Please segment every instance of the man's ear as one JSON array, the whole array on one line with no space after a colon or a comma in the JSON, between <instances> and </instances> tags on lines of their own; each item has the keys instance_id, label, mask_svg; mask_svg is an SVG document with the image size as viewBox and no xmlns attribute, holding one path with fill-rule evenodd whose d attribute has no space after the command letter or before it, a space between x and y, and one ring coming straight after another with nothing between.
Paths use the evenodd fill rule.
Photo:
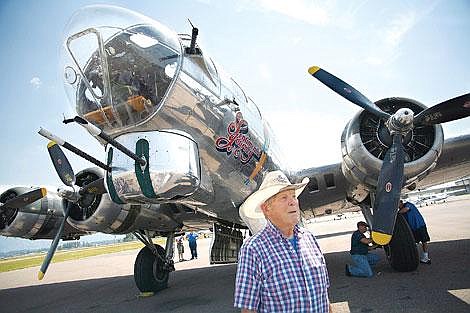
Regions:
<instances>
[{"instance_id":1,"label":"man's ear","mask_svg":"<svg viewBox=\"0 0 470 313\"><path fill-rule=\"evenodd\" d=\"M262 211L265 215L269 212L269 206L265 203L267 202L265 202L261 204L260 207Z\"/></svg>"}]
</instances>

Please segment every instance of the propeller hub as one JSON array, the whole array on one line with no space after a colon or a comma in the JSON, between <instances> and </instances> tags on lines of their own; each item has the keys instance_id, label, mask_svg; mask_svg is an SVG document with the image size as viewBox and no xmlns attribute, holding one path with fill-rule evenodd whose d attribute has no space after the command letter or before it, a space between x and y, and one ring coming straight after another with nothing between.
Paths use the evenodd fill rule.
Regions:
<instances>
[{"instance_id":1,"label":"propeller hub","mask_svg":"<svg viewBox=\"0 0 470 313\"><path fill-rule=\"evenodd\" d=\"M74 188L66 186L62 187L59 187L57 190L57 194L61 197L75 203L76 202L80 199L80 195L79 194Z\"/></svg>"},{"instance_id":2,"label":"propeller hub","mask_svg":"<svg viewBox=\"0 0 470 313\"><path fill-rule=\"evenodd\" d=\"M413 124L414 114L412 110L407 108L402 108L398 110L390 117L386 123L386 125L392 135L395 134L400 134L404 135L413 128Z\"/></svg>"}]
</instances>

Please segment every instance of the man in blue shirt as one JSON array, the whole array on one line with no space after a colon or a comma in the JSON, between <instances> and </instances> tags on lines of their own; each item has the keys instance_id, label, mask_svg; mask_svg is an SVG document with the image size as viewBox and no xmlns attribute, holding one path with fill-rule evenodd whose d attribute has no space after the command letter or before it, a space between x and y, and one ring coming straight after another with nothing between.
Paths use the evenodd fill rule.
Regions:
<instances>
[{"instance_id":1,"label":"man in blue shirt","mask_svg":"<svg viewBox=\"0 0 470 313\"><path fill-rule=\"evenodd\" d=\"M191 260L195 258L197 259L197 244L196 239L197 241L198 236L196 233L192 232L186 235L186 236L188 240L189 246L191 253Z\"/></svg>"},{"instance_id":2,"label":"man in blue shirt","mask_svg":"<svg viewBox=\"0 0 470 313\"><path fill-rule=\"evenodd\" d=\"M413 233L415 240L417 244L421 241L423 252L419 262L429 264L432 262L431 261L428 255L428 247L427 243L430 239L424 219L414 204L410 202L403 203L400 199L399 206L399 213L403 214L409 225Z\"/></svg>"},{"instance_id":3,"label":"man in blue shirt","mask_svg":"<svg viewBox=\"0 0 470 313\"><path fill-rule=\"evenodd\" d=\"M370 246L368 245L373 242L371 239L366 237L364 234L367 230L368 226L364 221L357 222L357 230L352 234L351 241L351 248L350 252L353 264L347 265L346 263L345 270L347 276L368 277L373 277L373 272L371 266L374 266L379 260L379 256L373 253L369 253Z\"/></svg>"}]
</instances>

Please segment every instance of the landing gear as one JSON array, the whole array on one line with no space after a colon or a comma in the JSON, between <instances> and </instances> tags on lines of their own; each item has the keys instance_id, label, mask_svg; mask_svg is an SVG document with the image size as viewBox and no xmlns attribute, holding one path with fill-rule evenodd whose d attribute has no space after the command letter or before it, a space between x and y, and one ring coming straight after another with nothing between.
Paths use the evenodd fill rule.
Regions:
<instances>
[{"instance_id":1,"label":"landing gear","mask_svg":"<svg viewBox=\"0 0 470 313\"><path fill-rule=\"evenodd\" d=\"M413 234L404 217L400 214L398 214L396 220L394 231L390 244L384 247L385 252L392 268L401 272L415 271L419 264L419 255L417 247L415 243Z\"/></svg>"},{"instance_id":2,"label":"landing gear","mask_svg":"<svg viewBox=\"0 0 470 313\"><path fill-rule=\"evenodd\" d=\"M417 246L416 246L413 234L408 224L405 219L401 214L397 214L394 230L391 241L388 245L383 246L388 260L392 268L397 271L403 272L407 272L416 270L419 264L419 255ZM375 194L370 193L370 197L361 203L358 204L361 208L363 214L368 224L373 226L373 216L370 203L375 202Z\"/></svg>"},{"instance_id":3,"label":"landing gear","mask_svg":"<svg viewBox=\"0 0 470 313\"><path fill-rule=\"evenodd\" d=\"M134 266L134 279L138 289L142 292L157 292L166 288L167 286L170 272L175 270L173 260L173 249L174 233L170 233L167 237L166 249L153 243L149 237L142 233L135 232L136 237L146 245L146 247L142 248L138 254Z\"/></svg>"}]
</instances>

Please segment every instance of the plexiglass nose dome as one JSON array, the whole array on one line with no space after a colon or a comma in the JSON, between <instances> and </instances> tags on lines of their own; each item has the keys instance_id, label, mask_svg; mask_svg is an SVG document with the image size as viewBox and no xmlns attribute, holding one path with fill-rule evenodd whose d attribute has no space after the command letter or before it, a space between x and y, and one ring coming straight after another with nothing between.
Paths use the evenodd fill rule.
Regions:
<instances>
[{"instance_id":1,"label":"plexiglass nose dome","mask_svg":"<svg viewBox=\"0 0 470 313\"><path fill-rule=\"evenodd\" d=\"M181 59L181 46L176 33L157 22L145 16L119 7L98 5L85 7L76 12L71 18L65 29L65 38L61 51L61 69L67 95L77 114L105 131L114 132L143 122L157 111L170 87Z\"/></svg>"}]
</instances>

